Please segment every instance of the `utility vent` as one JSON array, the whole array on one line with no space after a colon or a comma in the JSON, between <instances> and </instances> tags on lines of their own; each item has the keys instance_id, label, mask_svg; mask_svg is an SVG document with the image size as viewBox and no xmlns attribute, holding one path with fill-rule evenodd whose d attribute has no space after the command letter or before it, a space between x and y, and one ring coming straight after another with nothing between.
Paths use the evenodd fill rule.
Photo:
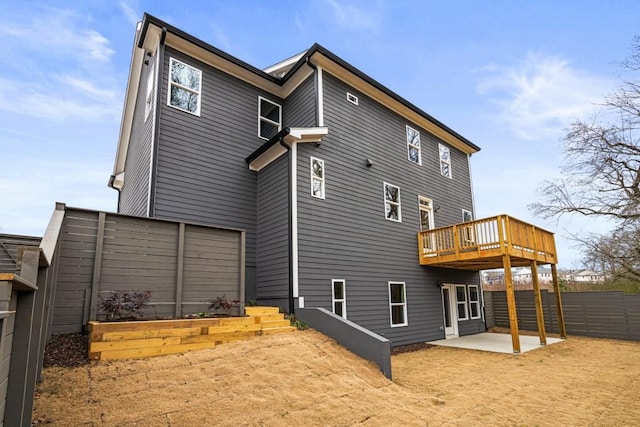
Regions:
<instances>
[{"instance_id":1,"label":"utility vent","mask_svg":"<svg viewBox=\"0 0 640 427\"><path fill-rule=\"evenodd\" d=\"M355 105L358 105L358 97L348 92L347 93L347 100Z\"/></svg>"}]
</instances>

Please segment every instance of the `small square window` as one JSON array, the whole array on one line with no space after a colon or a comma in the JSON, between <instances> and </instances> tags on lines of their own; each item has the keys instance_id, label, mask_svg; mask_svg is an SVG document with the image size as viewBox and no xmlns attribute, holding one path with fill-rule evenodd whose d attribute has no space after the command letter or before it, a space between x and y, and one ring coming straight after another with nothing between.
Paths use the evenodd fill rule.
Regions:
<instances>
[{"instance_id":1,"label":"small square window","mask_svg":"<svg viewBox=\"0 0 640 427\"><path fill-rule=\"evenodd\" d=\"M345 280L338 280L334 279L332 282L332 301L333 313L347 319L346 304L346 285Z\"/></svg>"},{"instance_id":2,"label":"small square window","mask_svg":"<svg viewBox=\"0 0 640 427\"><path fill-rule=\"evenodd\" d=\"M410 126L406 126L406 136L408 155L408 160L421 166L421 151L420 136L420 132Z\"/></svg>"},{"instance_id":3,"label":"small square window","mask_svg":"<svg viewBox=\"0 0 640 427\"><path fill-rule=\"evenodd\" d=\"M355 105L358 105L358 97L348 92L347 93L347 100Z\"/></svg>"},{"instance_id":4,"label":"small square window","mask_svg":"<svg viewBox=\"0 0 640 427\"><path fill-rule=\"evenodd\" d=\"M168 105L176 108L200 116L201 77L201 71L195 68L173 58L170 58L170 72L168 98Z\"/></svg>"},{"instance_id":5,"label":"small square window","mask_svg":"<svg viewBox=\"0 0 640 427\"><path fill-rule=\"evenodd\" d=\"M258 123L259 127L259 137L268 140L277 134L281 129L282 118L281 113L281 106L271 101L261 97L258 97L259 115L259 119Z\"/></svg>"},{"instance_id":6,"label":"small square window","mask_svg":"<svg viewBox=\"0 0 640 427\"><path fill-rule=\"evenodd\" d=\"M441 175L451 179L452 177L451 165L450 150L449 148L439 143L439 153L440 167Z\"/></svg>"},{"instance_id":7,"label":"small square window","mask_svg":"<svg viewBox=\"0 0 640 427\"><path fill-rule=\"evenodd\" d=\"M311 193L312 197L323 199L325 198L325 176L324 161L310 156L311 178Z\"/></svg>"},{"instance_id":8,"label":"small square window","mask_svg":"<svg viewBox=\"0 0 640 427\"><path fill-rule=\"evenodd\" d=\"M406 302L406 291L404 282L388 282L389 288L390 319L391 327L404 326L408 325Z\"/></svg>"},{"instance_id":9,"label":"small square window","mask_svg":"<svg viewBox=\"0 0 640 427\"><path fill-rule=\"evenodd\" d=\"M400 188L391 184L384 182L385 219L397 222L401 222L401 211L400 192Z\"/></svg>"}]
</instances>

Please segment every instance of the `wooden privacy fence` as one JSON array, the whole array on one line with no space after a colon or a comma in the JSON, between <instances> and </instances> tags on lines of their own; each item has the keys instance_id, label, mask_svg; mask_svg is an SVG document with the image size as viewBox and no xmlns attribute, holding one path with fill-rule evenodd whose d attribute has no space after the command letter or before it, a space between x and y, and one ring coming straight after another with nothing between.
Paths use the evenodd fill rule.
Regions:
<instances>
[{"instance_id":1,"label":"wooden privacy fence","mask_svg":"<svg viewBox=\"0 0 640 427\"><path fill-rule=\"evenodd\" d=\"M592 291L590 292L568 292L562 293L562 303L567 334L595 337L640 341L640 294L625 294L620 291ZM506 293L502 291L490 291L484 293L486 318L488 327L494 326L509 327L509 320L507 308ZM535 305L532 291L515 291L518 316L519 328L525 330L537 330ZM558 325L554 314L556 310L554 294L544 290L541 293L546 331L558 332Z\"/></svg>"},{"instance_id":2,"label":"wooden privacy fence","mask_svg":"<svg viewBox=\"0 0 640 427\"><path fill-rule=\"evenodd\" d=\"M53 319L53 334L81 332L89 321L103 318L98 309L100 296L116 290L150 290L152 307L145 310L148 317L171 318L207 310L207 300L223 295L230 299L239 300L244 307L245 234L243 230L210 227L163 220L134 217L82 209L66 207L58 245L56 295Z\"/></svg>"}]
</instances>

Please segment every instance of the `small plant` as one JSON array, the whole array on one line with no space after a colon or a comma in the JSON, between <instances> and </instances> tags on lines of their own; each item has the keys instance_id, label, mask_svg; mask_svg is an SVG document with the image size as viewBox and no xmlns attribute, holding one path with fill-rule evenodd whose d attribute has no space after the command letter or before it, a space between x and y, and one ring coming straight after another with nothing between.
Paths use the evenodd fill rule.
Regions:
<instances>
[{"instance_id":1,"label":"small plant","mask_svg":"<svg viewBox=\"0 0 640 427\"><path fill-rule=\"evenodd\" d=\"M247 307L253 307L258 306L258 304L256 300L249 300L246 304Z\"/></svg>"},{"instance_id":2,"label":"small plant","mask_svg":"<svg viewBox=\"0 0 640 427\"><path fill-rule=\"evenodd\" d=\"M142 318L144 314L143 309L150 306L149 301L153 293L149 290L136 291L126 290L111 291L109 297L100 297L100 301L97 308L104 313L108 321L115 321L128 320Z\"/></svg>"},{"instance_id":3,"label":"small plant","mask_svg":"<svg viewBox=\"0 0 640 427\"><path fill-rule=\"evenodd\" d=\"M284 317L290 321L290 325L295 327L299 330L305 330L309 328L308 324L300 319L296 318L297 317L293 314L289 314Z\"/></svg>"},{"instance_id":4,"label":"small plant","mask_svg":"<svg viewBox=\"0 0 640 427\"><path fill-rule=\"evenodd\" d=\"M232 300L227 298L224 294L222 297L219 296L209 300L210 305L209 305L208 309L220 312L226 316L230 316L233 309L238 309L240 305L240 300Z\"/></svg>"}]
</instances>

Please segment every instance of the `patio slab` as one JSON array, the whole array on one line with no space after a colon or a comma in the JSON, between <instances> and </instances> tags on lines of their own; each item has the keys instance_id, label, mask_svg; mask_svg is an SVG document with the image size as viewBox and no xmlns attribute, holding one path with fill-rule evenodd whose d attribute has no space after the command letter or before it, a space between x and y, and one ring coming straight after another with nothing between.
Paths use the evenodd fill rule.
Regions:
<instances>
[{"instance_id":1,"label":"patio slab","mask_svg":"<svg viewBox=\"0 0 640 427\"><path fill-rule=\"evenodd\" d=\"M456 338L439 340L430 342L427 344L451 347L470 349L500 353L513 354L511 335L507 334L485 332L478 334L465 336ZM520 341L521 353L537 349L542 347L537 336L520 335ZM547 345L551 345L563 341L561 338L553 338L547 337Z\"/></svg>"}]
</instances>

